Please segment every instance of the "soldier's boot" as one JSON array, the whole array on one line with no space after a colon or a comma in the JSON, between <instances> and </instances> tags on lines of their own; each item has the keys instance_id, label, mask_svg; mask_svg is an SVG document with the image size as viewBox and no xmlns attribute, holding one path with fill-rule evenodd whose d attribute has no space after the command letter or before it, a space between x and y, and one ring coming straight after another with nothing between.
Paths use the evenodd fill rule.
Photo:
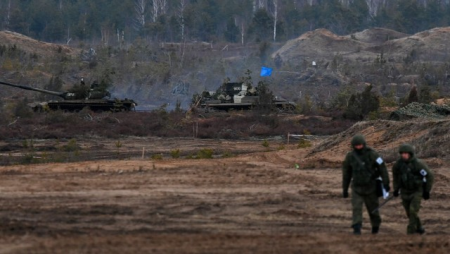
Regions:
<instances>
[{"instance_id":1,"label":"soldier's boot","mask_svg":"<svg viewBox=\"0 0 450 254\"><path fill-rule=\"evenodd\" d=\"M425 229L423 228L419 228L416 230L416 234L417 233L421 235L425 234Z\"/></svg>"},{"instance_id":2,"label":"soldier's boot","mask_svg":"<svg viewBox=\"0 0 450 254\"><path fill-rule=\"evenodd\" d=\"M378 234L379 230L379 226L376 226L372 227L372 234Z\"/></svg>"},{"instance_id":3,"label":"soldier's boot","mask_svg":"<svg viewBox=\"0 0 450 254\"><path fill-rule=\"evenodd\" d=\"M353 234L356 235L361 235L361 224L356 224L352 226L353 228Z\"/></svg>"},{"instance_id":4,"label":"soldier's boot","mask_svg":"<svg viewBox=\"0 0 450 254\"><path fill-rule=\"evenodd\" d=\"M408 225L407 229L407 233L408 235L412 235L416 233L417 232L417 228L415 226L409 225Z\"/></svg>"}]
</instances>

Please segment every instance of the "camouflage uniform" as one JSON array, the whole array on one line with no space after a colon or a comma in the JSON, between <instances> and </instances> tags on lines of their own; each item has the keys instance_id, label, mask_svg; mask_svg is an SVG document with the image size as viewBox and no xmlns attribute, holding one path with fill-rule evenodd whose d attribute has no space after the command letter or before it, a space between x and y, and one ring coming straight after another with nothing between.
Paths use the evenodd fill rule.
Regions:
<instances>
[{"instance_id":1,"label":"camouflage uniform","mask_svg":"<svg viewBox=\"0 0 450 254\"><path fill-rule=\"evenodd\" d=\"M376 189L376 179L381 176L383 185L386 191L389 191L389 176L384 162L377 152L367 146L364 137L360 135L356 135L352 140L353 151L348 153L343 164L343 190L344 198L348 197L348 187L352 184L352 200L353 220L352 225L355 234L360 234L360 230L362 225L362 220L363 204L365 204L369 214L372 227L372 233L377 234L381 223L381 218L378 211L372 213L379 205L378 197ZM364 145L363 149L359 150L355 149L355 145L359 144Z\"/></svg>"},{"instance_id":2,"label":"camouflage uniform","mask_svg":"<svg viewBox=\"0 0 450 254\"><path fill-rule=\"evenodd\" d=\"M428 199L434 180L434 176L425 163L415 157L414 148L409 145L405 144L399 147L399 153L410 153L410 159L406 161L401 158L394 164L393 168L394 196L398 196L400 191L401 193L402 203L407 215L409 219L409 223L407 229L407 234L413 234L418 233L422 234L425 232L423 228L418 214L420 209L422 197L426 200Z\"/></svg>"}]
</instances>

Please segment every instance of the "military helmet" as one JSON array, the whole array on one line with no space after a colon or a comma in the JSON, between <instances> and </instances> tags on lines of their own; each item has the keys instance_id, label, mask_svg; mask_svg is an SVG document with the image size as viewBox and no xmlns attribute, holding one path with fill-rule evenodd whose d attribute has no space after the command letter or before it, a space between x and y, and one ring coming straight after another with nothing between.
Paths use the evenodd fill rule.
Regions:
<instances>
[{"instance_id":1,"label":"military helmet","mask_svg":"<svg viewBox=\"0 0 450 254\"><path fill-rule=\"evenodd\" d=\"M357 145L361 145L361 144L365 146L366 146L366 141L363 135L357 134L359 135L355 135L352 139L351 144L353 146Z\"/></svg>"},{"instance_id":2,"label":"military helmet","mask_svg":"<svg viewBox=\"0 0 450 254\"><path fill-rule=\"evenodd\" d=\"M409 153L412 157L415 153L413 146L409 144L403 144L399 147L399 151L400 155L402 153Z\"/></svg>"}]
</instances>

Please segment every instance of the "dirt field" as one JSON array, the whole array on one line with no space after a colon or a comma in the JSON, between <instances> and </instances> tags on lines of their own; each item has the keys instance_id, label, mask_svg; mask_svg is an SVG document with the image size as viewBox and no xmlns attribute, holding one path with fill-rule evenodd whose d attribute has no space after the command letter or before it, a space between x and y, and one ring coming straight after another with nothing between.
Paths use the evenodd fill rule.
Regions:
<instances>
[{"instance_id":1,"label":"dirt field","mask_svg":"<svg viewBox=\"0 0 450 254\"><path fill-rule=\"evenodd\" d=\"M351 223L350 200L341 198L341 170L332 168L295 169L294 164L301 164L308 151L287 145L286 150L243 154L233 158L208 160L165 159L161 161L140 160L102 161L60 164L46 164L0 167L0 253L364 253L448 253L450 249L450 196L449 192L450 172L447 168L435 168L436 184L430 200L423 203L421 214L427 232L426 236L405 236L407 221L398 199L394 200L381 211L384 221L379 235L371 236L366 213L363 235L358 237L351 235ZM196 146L186 140L181 142L179 148ZM255 142L253 147L260 146L260 140Z\"/></svg>"}]
</instances>

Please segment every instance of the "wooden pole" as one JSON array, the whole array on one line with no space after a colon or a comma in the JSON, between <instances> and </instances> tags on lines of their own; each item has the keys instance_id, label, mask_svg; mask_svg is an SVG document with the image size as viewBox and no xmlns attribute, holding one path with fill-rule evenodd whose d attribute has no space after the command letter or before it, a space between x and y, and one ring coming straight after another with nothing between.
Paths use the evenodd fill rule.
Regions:
<instances>
[{"instance_id":1,"label":"wooden pole","mask_svg":"<svg viewBox=\"0 0 450 254\"><path fill-rule=\"evenodd\" d=\"M142 150L142 159L146 158L145 157L145 147L143 147Z\"/></svg>"},{"instance_id":2,"label":"wooden pole","mask_svg":"<svg viewBox=\"0 0 450 254\"><path fill-rule=\"evenodd\" d=\"M198 132L199 124L197 120L196 125L196 139L198 136Z\"/></svg>"},{"instance_id":3,"label":"wooden pole","mask_svg":"<svg viewBox=\"0 0 450 254\"><path fill-rule=\"evenodd\" d=\"M287 143L289 146L290 142L290 133L288 133L287 136Z\"/></svg>"}]
</instances>

